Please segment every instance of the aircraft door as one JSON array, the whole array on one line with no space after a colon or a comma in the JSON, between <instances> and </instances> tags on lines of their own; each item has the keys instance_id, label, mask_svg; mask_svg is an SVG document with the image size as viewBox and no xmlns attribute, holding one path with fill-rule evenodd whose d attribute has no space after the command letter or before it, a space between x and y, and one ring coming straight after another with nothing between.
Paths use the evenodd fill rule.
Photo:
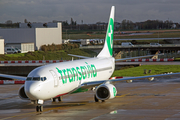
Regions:
<instances>
[{"instance_id":1,"label":"aircraft door","mask_svg":"<svg viewBox=\"0 0 180 120\"><path fill-rule=\"evenodd\" d=\"M57 87L59 84L58 77L56 73L52 70L50 70L50 72L52 75L54 79L54 87Z\"/></svg>"}]
</instances>

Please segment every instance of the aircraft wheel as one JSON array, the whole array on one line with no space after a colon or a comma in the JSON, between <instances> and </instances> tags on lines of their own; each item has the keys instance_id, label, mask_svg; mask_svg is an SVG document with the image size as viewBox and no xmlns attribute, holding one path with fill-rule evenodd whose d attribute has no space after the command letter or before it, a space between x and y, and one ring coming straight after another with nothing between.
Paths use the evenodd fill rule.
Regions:
<instances>
[{"instance_id":1,"label":"aircraft wheel","mask_svg":"<svg viewBox=\"0 0 180 120\"><path fill-rule=\"evenodd\" d=\"M60 96L59 98L58 96L58 101L61 102L62 100L62 96Z\"/></svg>"},{"instance_id":2,"label":"aircraft wheel","mask_svg":"<svg viewBox=\"0 0 180 120\"><path fill-rule=\"evenodd\" d=\"M105 102L105 100L102 100L102 102Z\"/></svg>"},{"instance_id":3,"label":"aircraft wheel","mask_svg":"<svg viewBox=\"0 0 180 120\"><path fill-rule=\"evenodd\" d=\"M43 112L43 106L39 105L37 106L36 107L36 112Z\"/></svg>"},{"instance_id":4,"label":"aircraft wheel","mask_svg":"<svg viewBox=\"0 0 180 120\"><path fill-rule=\"evenodd\" d=\"M43 106L39 106L40 113L41 112L43 112Z\"/></svg>"},{"instance_id":5,"label":"aircraft wheel","mask_svg":"<svg viewBox=\"0 0 180 120\"><path fill-rule=\"evenodd\" d=\"M55 102L56 100L56 98L53 98L52 101Z\"/></svg>"},{"instance_id":6,"label":"aircraft wheel","mask_svg":"<svg viewBox=\"0 0 180 120\"><path fill-rule=\"evenodd\" d=\"M36 106L36 112L39 112L39 106Z\"/></svg>"},{"instance_id":7,"label":"aircraft wheel","mask_svg":"<svg viewBox=\"0 0 180 120\"><path fill-rule=\"evenodd\" d=\"M95 102L99 102L99 98L98 100L95 94L94 97Z\"/></svg>"}]
</instances>

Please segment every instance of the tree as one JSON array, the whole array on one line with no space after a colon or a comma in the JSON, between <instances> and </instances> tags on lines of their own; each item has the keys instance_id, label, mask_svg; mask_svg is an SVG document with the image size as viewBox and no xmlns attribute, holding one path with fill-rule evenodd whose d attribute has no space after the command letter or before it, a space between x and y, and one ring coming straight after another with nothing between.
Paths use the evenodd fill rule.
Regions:
<instances>
[{"instance_id":1,"label":"tree","mask_svg":"<svg viewBox=\"0 0 180 120\"><path fill-rule=\"evenodd\" d=\"M25 18L24 23L28 23L27 18L26 20Z\"/></svg>"},{"instance_id":2,"label":"tree","mask_svg":"<svg viewBox=\"0 0 180 120\"><path fill-rule=\"evenodd\" d=\"M122 22L122 29L126 29L127 25L126 19L125 18Z\"/></svg>"},{"instance_id":3,"label":"tree","mask_svg":"<svg viewBox=\"0 0 180 120\"><path fill-rule=\"evenodd\" d=\"M134 28L134 24L131 20L127 20L125 18L122 22L122 29L124 29L129 30Z\"/></svg>"},{"instance_id":4,"label":"tree","mask_svg":"<svg viewBox=\"0 0 180 120\"><path fill-rule=\"evenodd\" d=\"M67 21L68 20L62 22L63 27L64 26L68 26L69 25Z\"/></svg>"},{"instance_id":5,"label":"tree","mask_svg":"<svg viewBox=\"0 0 180 120\"><path fill-rule=\"evenodd\" d=\"M12 20L8 20L7 19L6 24L12 24L13 23Z\"/></svg>"}]
</instances>

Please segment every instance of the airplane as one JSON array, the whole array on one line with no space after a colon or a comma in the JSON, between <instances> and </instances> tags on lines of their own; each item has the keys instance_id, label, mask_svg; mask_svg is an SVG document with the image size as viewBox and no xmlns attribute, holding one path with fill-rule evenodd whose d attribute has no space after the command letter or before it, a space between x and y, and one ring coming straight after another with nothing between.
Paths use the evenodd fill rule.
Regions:
<instances>
[{"instance_id":1,"label":"airplane","mask_svg":"<svg viewBox=\"0 0 180 120\"><path fill-rule=\"evenodd\" d=\"M180 73L165 74L145 76L138 77L134 77L115 79L109 79L113 73L115 69L115 61L123 61L129 59L133 59L149 57L154 55L143 56L128 58L120 59L116 59L112 57L113 51L113 44L114 24L114 20L115 6L112 6L110 14L109 22L107 30L106 37L103 49L101 51L97 56L98 57L91 58L83 56L68 54L76 57L85 58L83 59L75 60L66 62L58 63L54 63L38 67L33 70L29 73L27 77L18 76L12 75L0 74L0 77L4 77L14 79L25 80L25 84L19 89L19 94L20 98L26 100L30 100L32 104L36 104L36 112L43 112L43 104L45 100L52 99L54 102L57 98L61 102L63 95L71 94L88 91L89 90L95 90L94 98L95 102L101 101L103 102L106 100L115 98L117 92L116 88L113 83L123 81L127 81L131 82L133 80L138 79L142 79L146 78L151 79L155 77L170 75L176 75L180 74Z\"/></svg>"}]
</instances>

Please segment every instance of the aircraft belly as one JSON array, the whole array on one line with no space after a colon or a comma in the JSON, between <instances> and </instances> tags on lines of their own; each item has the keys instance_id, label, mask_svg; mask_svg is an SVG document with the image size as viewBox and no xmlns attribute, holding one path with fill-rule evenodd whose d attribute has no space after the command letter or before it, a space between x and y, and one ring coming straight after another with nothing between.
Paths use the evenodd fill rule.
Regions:
<instances>
[{"instance_id":1,"label":"aircraft belly","mask_svg":"<svg viewBox=\"0 0 180 120\"><path fill-rule=\"evenodd\" d=\"M79 86L79 81L76 81L72 83L68 83L63 85L63 84L57 88L54 88L54 92L53 97L58 96L65 95L69 93L71 91Z\"/></svg>"}]
</instances>

